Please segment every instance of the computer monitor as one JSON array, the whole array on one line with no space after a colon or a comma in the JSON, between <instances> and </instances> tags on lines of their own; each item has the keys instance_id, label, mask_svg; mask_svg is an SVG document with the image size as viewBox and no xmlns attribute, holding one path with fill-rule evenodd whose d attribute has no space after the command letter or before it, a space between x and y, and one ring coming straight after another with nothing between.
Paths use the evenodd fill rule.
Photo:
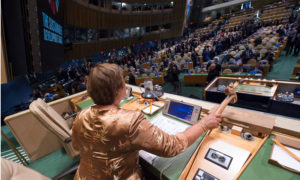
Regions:
<instances>
[{"instance_id":1,"label":"computer monitor","mask_svg":"<svg viewBox=\"0 0 300 180\"><path fill-rule=\"evenodd\" d=\"M201 110L201 106L199 106L183 102L173 100L169 100L167 104L165 105L164 109L163 114L173 117L177 119L185 122L190 124L194 124L198 121L200 114Z\"/></svg>"}]
</instances>

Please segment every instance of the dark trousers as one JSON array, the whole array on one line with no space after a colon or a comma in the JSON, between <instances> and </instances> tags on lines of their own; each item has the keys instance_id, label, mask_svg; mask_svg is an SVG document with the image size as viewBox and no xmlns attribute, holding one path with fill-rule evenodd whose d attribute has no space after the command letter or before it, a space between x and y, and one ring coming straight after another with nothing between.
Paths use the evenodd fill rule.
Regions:
<instances>
[{"instance_id":1,"label":"dark trousers","mask_svg":"<svg viewBox=\"0 0 300 180\"><path fill-rule=\"evenodd\" d=\"M178 81L173 82L175 81L172 82L173 87L173 91L177 94L179 94L180 82Z\"/></svg>"},{"instance_id":2,"label":"dark trousers","mask_svg":"<svg viewBox=\"0 0 300 180\"><path fill-rule=\"evenodd\" d=\"M298 56L298 55L300 51L300 46L295 46L294 51L294 56Z\"/></svg>"},{"instance_id":3,"label":"dark trousers","mask_svg":"<svg viewBox=\"0 0 300 180\"><path fill-rule=\"evenodd\" d=\"M286 56L290 54L291 53L292 53L294 46L294 44L290 44L286 46Z\"/></svg>"}]
</instances>

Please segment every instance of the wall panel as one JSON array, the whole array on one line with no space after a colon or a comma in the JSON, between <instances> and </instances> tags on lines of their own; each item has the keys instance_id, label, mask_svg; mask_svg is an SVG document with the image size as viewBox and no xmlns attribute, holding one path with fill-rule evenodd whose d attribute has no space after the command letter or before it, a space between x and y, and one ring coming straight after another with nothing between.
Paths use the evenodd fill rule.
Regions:
<instances>
[{"instance_id":1,"label":"wall panel","mask_svg":"<svg viewBox=\"0 0 300 180\"><path fill-rule=\"evenodd\" d=\"M136 43L146 42L157 39L164 39L174 37L175 34L176 36L176 32L167 31L159 34L153 34L145 36L141 39L137 38L139 37L133 38L129 38L117 40L111 40L107 41L95 42L76 44L73 44L72 50L65 53L65 58L66 60L70 60L87 56L107 50L122 48L124 45L127 46Z\"/></svg>"},{"instance_id":2,"label":"wall panel","mask_svg":"<svg viewBox=\"0 0 300 180\"><path fill-rule=\"evenodd\" d=\"M130 15L123 14L109 13L97 11L90 8L84 6L72 0L65 0L65 23L71 25L79 27L91 28L104 29L119 29L123 28L143 26L156 25L166 24L166 22L174 22L183 23L181 22L184 18L185 8L185 3L182 2L182 0L174 0L175 6L172 12L167 12L163 14L150 14L136 15L128 14Z\"/></svg>"},{"instance_id":3,"label":"wall panel","mask_svg":"<svg viewBox=\"0 0 300 180\"><path fill-rule=\"evenodd\" d=\"M72 50L65 53L65 59L69 60L86 56L89 56L95 53L99 53L101 51L110 50L114 48L116 49L136 43L145 42L152 40L157 40L180 36L182 35L186 4L186 0L146 0L142 2L159 2L157 3L174 1L174 6L172 11L159 14L123 14L107 12L101 12L78 3L72 0L64 0L65 5L64 16L65 24L72 25L76 27L89 28L105 30L120 29L151 26L158 25L171 24L171 28L167 32L163 32L158 34L149 34L145 36L141 37L137 37L115 40L104 41L84 43L78 44L73 44ZM122 2L128 2L132 3L141 1L135 0L126 0Z\"/></svg>"}]
</instances>

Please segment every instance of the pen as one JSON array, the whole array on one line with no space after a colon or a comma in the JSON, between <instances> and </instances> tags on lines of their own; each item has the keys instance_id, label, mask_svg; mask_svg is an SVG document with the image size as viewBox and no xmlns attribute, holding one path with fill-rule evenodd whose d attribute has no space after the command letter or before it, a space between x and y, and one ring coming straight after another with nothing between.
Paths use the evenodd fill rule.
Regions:
<instances>
[{"instance_id":1,"label":"pen","mask_svg":"<svg viewBox=\"0 0 300 180\"><path fill-rule=\"evenodd\" d=\"M152 102L150 102L150 114L152 111Z\"/></svg>"},{"instance_id":2,"label":"pen","mask_svg":"<svg viewBox=\"0 0 300 180\"><path fill-rule=\"evenodd\" d=\"M274 142L287 152L294 158L298 161L300 162L300 158L295 155L294 153L289 150L278 141L276 139L272 139L273 141Z\"/></svg>"}]
</instances>

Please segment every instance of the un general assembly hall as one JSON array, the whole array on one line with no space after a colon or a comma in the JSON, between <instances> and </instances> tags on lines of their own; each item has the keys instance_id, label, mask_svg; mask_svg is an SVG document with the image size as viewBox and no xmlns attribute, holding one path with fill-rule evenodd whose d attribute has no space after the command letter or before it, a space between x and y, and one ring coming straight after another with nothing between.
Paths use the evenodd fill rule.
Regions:
<instances>
[{"instance_id":1,"label":"un general assembly hall","mask_svg":"<svg viewBox=\"0 0 300 180\"><path fill-rule=\"evenodd\" d=\"M1 180L226 180L300 180L300 1L294 0L1 0L1 172Z\"/></svg>"}]
</instances>

